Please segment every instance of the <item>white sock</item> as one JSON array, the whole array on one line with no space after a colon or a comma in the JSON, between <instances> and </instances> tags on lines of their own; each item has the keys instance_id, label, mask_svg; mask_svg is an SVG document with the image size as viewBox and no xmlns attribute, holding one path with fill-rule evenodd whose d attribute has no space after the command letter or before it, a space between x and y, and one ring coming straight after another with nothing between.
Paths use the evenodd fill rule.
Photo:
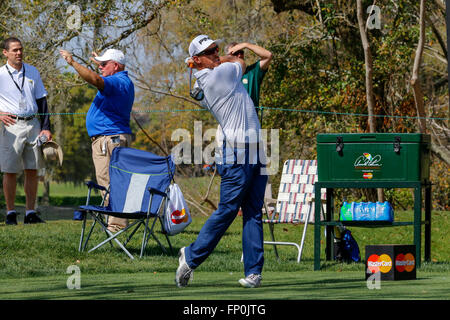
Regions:
<instances>
[{"instance_id":1,"label":"white sock","mask_svg":"<svg viewBox=\"0 0 450 320\"><path fill-rule=\"evenodd\" d=\"M33 210L26 210L26 216L31 213L35 213L37 211Z\"/></svg>"},{"instance_id":2,"label":"white sock","mask_svg":"<svg viewBox=\"0 0 450 320\"><path fill-rule=\"evenodd\" d=\"M12 213L16 213L16 211L15 210L11 210L7 212L7 216L8 215Z\"/></svg>"}]
</instances>

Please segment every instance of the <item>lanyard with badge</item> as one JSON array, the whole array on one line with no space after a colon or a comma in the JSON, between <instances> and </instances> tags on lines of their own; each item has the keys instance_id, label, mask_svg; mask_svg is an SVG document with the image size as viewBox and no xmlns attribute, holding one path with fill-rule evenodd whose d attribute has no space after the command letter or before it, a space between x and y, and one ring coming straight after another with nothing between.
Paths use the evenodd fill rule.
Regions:
<instances>
[{"instance_id":1,"label":"lanyard with badge","mask_svg":"<svg viewBox=\"0 0 450 320\"><path fill-rule=\"evenodd\" d=\"M26 109L26 101L25 97L24 90L25 72L25 65L23 65L23 74L21 87L19 87L18 83L15 81L13 76L7 65L6 64L6 68L12 80L19 91L20 91L21 95L19 106L20 109Z\"/></svg>"}]
</instances>

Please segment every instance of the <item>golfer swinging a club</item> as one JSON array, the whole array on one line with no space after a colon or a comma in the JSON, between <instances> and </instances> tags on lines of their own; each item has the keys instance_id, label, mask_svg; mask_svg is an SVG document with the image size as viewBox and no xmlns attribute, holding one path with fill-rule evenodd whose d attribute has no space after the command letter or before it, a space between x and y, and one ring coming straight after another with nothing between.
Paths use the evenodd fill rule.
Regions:
<instances>
[{"instance_id":1,"label":"golfer swinging a club","mask_svg":"<svg viewBox=\"0 0 450 320\"><path fill-rule=\"evenodd\" d=\"M200 87L203 91L204 97L202 105L212 113L223 129L216 153L216 163L218 172L221 177L219 208L211 215L202 228L196 240L188 246L180 249L179 256L179 266L176 272L176 283L178 287L186 287L195 269L211 254L223 235L235 218L240 206L243 211L243 227L242 240L245 278L238 280L241 285L248 288L258 287L261 283L261 275L264 261L262 215L262 208L267 176L261 172L263 165L258 151L260 143L260 126L253 102L243 85L241 79L246 67L245 62L238 57L230 55L219 57L217 40L213 41L206 35L199 35L192 40L189 47L189 55L188 62L197 70L194 74Z\"/></svg>"}]
</instances>

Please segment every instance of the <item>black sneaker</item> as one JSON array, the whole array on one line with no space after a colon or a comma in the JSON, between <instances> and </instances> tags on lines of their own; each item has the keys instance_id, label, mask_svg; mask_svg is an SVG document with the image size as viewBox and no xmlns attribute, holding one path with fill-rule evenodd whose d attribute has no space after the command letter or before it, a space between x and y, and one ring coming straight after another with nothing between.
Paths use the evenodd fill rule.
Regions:
<instances>
[{"instance_id":1,"label":"black sneaker","mask_svg":"<svg viewBox=\"0 0 450 320\"><path fill-rule=\"evenodd\" d=\"M28 214L26 214L24 220L24 224L31 224L40 223L44 223L46 222L39 218L36 212L32 212Z\"/></svg>"},{"instance_id":2,"label":"black sneaker","mask_svg":"<svg viewBox=\"0 0 450 320\"><path fill-rule=\"evenodd\" d=\"M7 224L5 225L17 225L17 214L16 212L12 212L12 213L7 214L5 223Z\"/></svg>"}]
</instances>

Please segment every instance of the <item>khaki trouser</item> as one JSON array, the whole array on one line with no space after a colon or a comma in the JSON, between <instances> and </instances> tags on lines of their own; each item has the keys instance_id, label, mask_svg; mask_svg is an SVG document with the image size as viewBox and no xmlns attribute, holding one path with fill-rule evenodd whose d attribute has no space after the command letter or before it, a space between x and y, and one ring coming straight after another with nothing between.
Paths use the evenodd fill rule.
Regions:
<instances>
[{"instance_id":1,"label":"khaki trouser","mask_svg":"<svg viewBox=\"0 0 450 320\"><path fill-rule=\"evenodd\" d=\"M38 118L34 118L30 120L16 120L15 125L6 126L0 121L0 167L2 172L11 173L20 173L23 169L38 170L44 168L44 162L41 149L37 144L37 140L41 130L40 124Z\"/></svg>"},{"instance_id":2,"label":"khaki trouser","mask_svg":"<svg viewBox=\"0 0 450 320\"><path fill-rule=\"evenodd\" d=\"M108 188L109 184L109 165L112 152L114 148L119 146L124 147L130 146L131 142L131 134L117 134L119 135L103 136L98 136L97 138L93 138L92 147L92 154L96 175L97 183L102 186ZM118 218L110 216L108 219L108 225L111 226L115 225L121 227L126 227L128 224L128 219ZM106 198L104 206L108 204L108 198Z\"/></svg>"}]
</instances>

